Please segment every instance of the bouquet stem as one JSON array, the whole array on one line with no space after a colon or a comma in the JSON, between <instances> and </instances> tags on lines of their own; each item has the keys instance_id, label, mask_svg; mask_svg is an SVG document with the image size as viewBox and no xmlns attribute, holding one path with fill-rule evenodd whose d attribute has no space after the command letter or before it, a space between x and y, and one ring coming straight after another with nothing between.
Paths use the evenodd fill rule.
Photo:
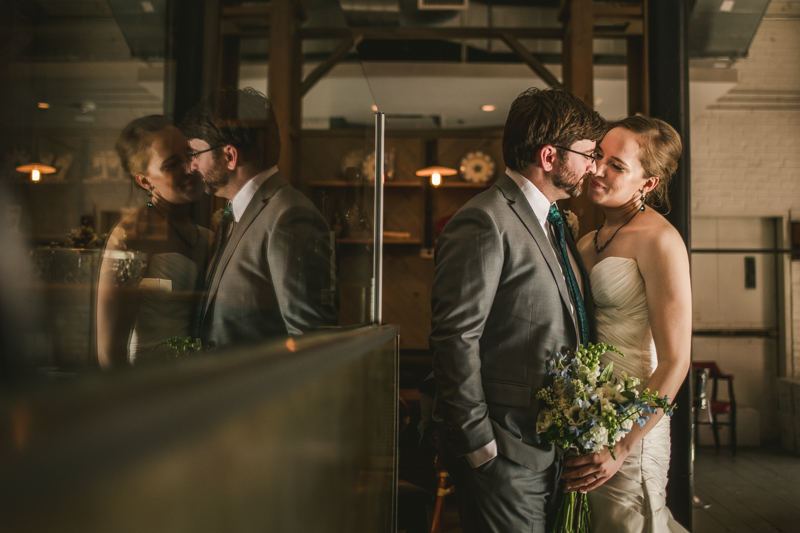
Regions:
<instances>
[{"instance_id":1,"label":"bouquet stem","mask_svg":"<svg viewBox=\"0 0 800 533\"><path fill-rule=\"evenodd\" d=\"M564 495L558 511L556 522L554 527L551 533L590 533L590 517L587 494L579 492L566 492Z\"/></svg>"}]
</instances>

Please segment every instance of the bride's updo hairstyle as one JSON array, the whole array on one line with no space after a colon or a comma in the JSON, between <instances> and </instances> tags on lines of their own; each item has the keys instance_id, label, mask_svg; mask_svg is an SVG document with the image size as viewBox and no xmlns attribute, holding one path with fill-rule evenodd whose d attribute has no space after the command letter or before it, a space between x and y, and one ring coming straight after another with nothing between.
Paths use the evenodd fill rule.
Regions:
<instances>
[{"instance_id":1,"label":"bride's updo hairstyle","mask_svg":"<svg viewBox=\"0 0 800 533\"><path fill-rule=\"evenodd\" d=\"M657 176L660 180L656 188L647 194L645 203L653 207L665 207L667 214L671 208L668 193L668 189L678 165L682 150L682 143L680 137L674 128L660 119L638 115L626 118L611 125L609 130L619 127L624 128L637 135L637 141L640 147L639 158L645 174L645 178Z\"/></svg>"},{"instance_id":2,"label":"bride's updo hairstyle","mask_svg":"<svg viewBox=\"0 0 800 533\"><path fill-rule=\"evenodd\" d=\"M162 115L151 115L134 120L123 129L116 143L116 150L119 156L121 164L125 171L134 179L137 174L145 175L151 156L151 145L156 134L169 126L174 125L169 118Z\"/></svg>"}]
</instances>

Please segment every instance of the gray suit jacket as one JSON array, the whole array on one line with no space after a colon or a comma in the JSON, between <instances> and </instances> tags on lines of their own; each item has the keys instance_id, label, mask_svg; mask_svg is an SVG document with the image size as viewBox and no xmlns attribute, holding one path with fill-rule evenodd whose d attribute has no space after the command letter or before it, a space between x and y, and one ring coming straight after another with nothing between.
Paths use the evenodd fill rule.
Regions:
<instances>
[{"instance_id":1,"label":"gray suit jacket","mask_svg":"<svg viewBox=\"0 0 800 533\"><path fill-rule=\"evenodd\" d=\"M202 314L200 335L205 344L213 347L256 342L272 338L300 334L325 326L335 326L338 322L338 292L332 260L333 249L329 227L314 205L301 193L292 187L279 172L263 182L236 225L224 249L210 286Z\"/></svg>"},{"instance_id":2,"label":"gray suit jacket","mask_svg":"<svg viewBox=\"0 0 800 533\"><path fill-rule=\"evenodd\" d=\"M444 443L455 456L467 455L496 439L499 453L534 471L543 471L554 461L554 449L536 434L536 421L542 404L534 395L547 384L546 359L554 353L576 347L578 343L575 325L570 313L570 298L557 256L523 193L510 177L503 175L491 189L478 195L462 207L447 224L437 244L435 255L435 274L432 296L432 331L429 344L434 351L434 371L438 408L444 422ZM568 245L580 266L592 341L596 338L589 278L568 230Z\"/></svg>"}]
</instances>

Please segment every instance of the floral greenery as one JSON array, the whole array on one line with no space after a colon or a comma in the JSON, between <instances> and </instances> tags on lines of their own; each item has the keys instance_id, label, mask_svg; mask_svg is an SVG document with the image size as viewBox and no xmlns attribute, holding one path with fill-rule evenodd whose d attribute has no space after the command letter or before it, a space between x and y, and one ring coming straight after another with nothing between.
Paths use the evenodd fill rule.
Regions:
<instances>
[{"instance_id":1,"label":"floral greenery","mask_svg":"<svg viewBox=\"0 0 800 533\"><path fill-rule=\"evenodd\" d=\"M578 241L579 231L579 220L577 216L572 211L568 210L564 210L562 215L567 225L570 229L572 233L574 240Z\"/></svg>"},{"instance_id":2,"label":"floral greenery","mask_svg":"<svg viewBox=\"0 0 800 533\"><path fill-rule=\"evenodd\" d=\"M173 349L175 358L186 355L191 349L194 352L199 352L202 347L200 338L193 339L190 337L183 338L179 337L174 337L163 340L152 348L154 350L162 346L167 345Z\"/></svg>"},{"instance_id":3,"label":"floral greenery","mask_svg":"<svg viewBox=\"0 0 800 533\"><path fill-rule=\"evenodd\" d=\"M551 385L539 391L536 397L545 402L546 407L541 410L537 422L537 432L543 434L546 441L557 445L568 456L574 456L598 453L607 447L614 458L614 445L631 430L634 422L642 427L659 408L670 417L675 407L670 404L667 397L659 398L658 391L652 392L647 388L640 392L635 388L642 382L622 371L621 380L613 377L613 361L603 368L600 363L600 356L610 350L625 357L620 350L611 345L589 343L565 354L557 352L547 361L547 370L552 379ZM566 494L561 504L554 533L569 533L590 532L588 503L584 497L573 492Z\"/></svg>"}]
</instances>

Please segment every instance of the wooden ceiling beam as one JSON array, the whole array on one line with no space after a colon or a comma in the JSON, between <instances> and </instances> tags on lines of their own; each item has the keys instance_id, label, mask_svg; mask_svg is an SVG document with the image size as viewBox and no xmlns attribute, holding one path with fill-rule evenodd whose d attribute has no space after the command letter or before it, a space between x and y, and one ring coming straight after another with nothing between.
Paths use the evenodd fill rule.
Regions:
<instances>
[{"instance_id":1,"label":"wooden ceiling beam","mask_svg":"<svg viewBox=\"0 0 800 533\"><path fill-rule=\"evenodd\" d=\"M337 64L346 57L351 50L361 42L362 37L358 35L346 37L328 58L311 71L302 82L301 87L301 95L305 96L314 85L322 78Z\"/></svg>"},{"instance_id":2,"label":"wooden ceiling beam","mask_svg":"<svg viewBox=\"0 0 800 533\"><path fill-rule=\"evenodd\" d=\"M522 46L520 42L510 35L503 35L502 39L508 47L540 77L546 83L550 86L561 87L561 83L535 56Z\"/></svg>"}]
</instances>

